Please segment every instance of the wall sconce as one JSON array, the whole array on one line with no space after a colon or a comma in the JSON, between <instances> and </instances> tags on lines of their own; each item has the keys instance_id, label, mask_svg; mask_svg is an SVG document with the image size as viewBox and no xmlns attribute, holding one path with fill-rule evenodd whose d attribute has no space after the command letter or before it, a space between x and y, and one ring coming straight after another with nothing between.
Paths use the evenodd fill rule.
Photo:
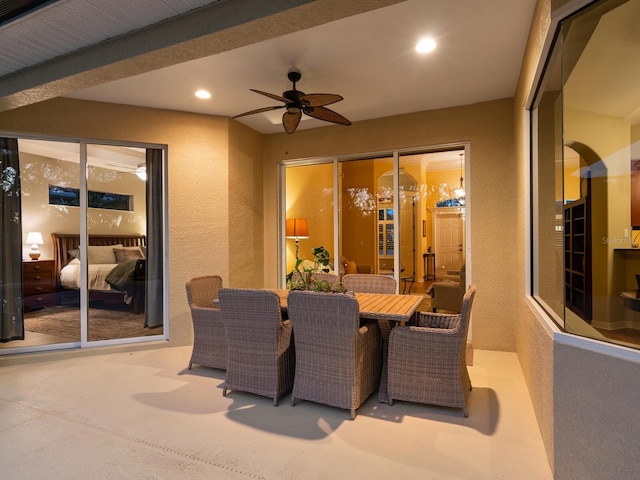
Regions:
<instances>
[{"instance_id":1,"label":"wall sconce","mask_svg":"<svg viewBox=\"0 0 640 480\"><path fill-rule=\"evenodd\" d=\"M302 218L297 218L293 219L286 219L286 238L291 238L295 239L296 249L296 261L298 260L299 246L299 239L304 238L309 238L308 229L308 223L306 219Z\"/></svg>"},{"instance_id":2,"label":"wall sconce","mask_svg":"<svg viewBox=\"0 0 640 480\"><path fill-rule=\"evenodd\" d=\"M135 174L143 181L147 181L146 165L143 163L138 165Z\"/></svg>"},{"instance_id":3,"label":"wall sconce","mask_svg":"<svg viewBox=\"0 0 640 480\"><path fill-rule=\"evenodd\" d=\"M33 260L38 260L41 254L39 251L38 245L44 244L42 234L36 231L32 231L27 233L26 244L31 244L31 250L28 256Z\"/></svg>"}]
</instances>

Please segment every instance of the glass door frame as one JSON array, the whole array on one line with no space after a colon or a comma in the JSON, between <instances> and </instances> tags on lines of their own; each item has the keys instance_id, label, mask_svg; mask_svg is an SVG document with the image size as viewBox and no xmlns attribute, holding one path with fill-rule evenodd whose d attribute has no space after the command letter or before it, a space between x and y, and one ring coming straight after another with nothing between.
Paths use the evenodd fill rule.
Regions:
<instances>
[{"instance_id":1,"label":"glass door frame","mask_svg":"<svg viewBox=\"0 0 640 480\"><path fill-rule=\"evenodd\" d=\"M163 222L162 228L163 248L162 254L163 262L162 269L163 283L162 287L163 297L163 333L158 335L108 340L88 341L88 289L86 253L86 249L80 249L81 260L80 319L80 341L28 346L19 346L0 349L0 357L4 355L52 351L65 349L88 348L110 345L116 345L151 342L169 339L169 323L168 319L169 305L169 290L168 275L169 271L168 250L168 144L154 144L129 141L116 141L74 138L7 132L1 132L2 136L18 139L18 143L22 140L36 140L74 144L78 145L79 164L78 168L80 196L80 240L82 244L87 245L88 234L87 229L87 145L102 145L162 150L163 154L162 165L162 195L161 206Z\"/></svg>"},{"instance_id":2,"label":"glass door frame","mask_svg":"<svg viewBox=\"0 0 640 480\"><path fill-rule=\"evenodd\" d=\"M465 247L466 279L467 285L471 283L472 274L471 263L471 204L470 159L470 143L464 141L453 143L381 152L311 159L291 160L285 160L279 163L278 170L279 203L278 208L278 276L280 288L286 288L286 195L286 167L333 163L334 190L333 194L334 208L334 242L333 249L336 259L340 259L339 238L340 233L339 202L340 184L339 163L351 160L364 160L383 157L393 157L393 178L394 192L392 205L395 212L394 219L394 245L400 245L399 218L399 201L400 157L404 155L423 153L427 154L456 148L464 150L464 170L466 203L465 208ZM394 248L394 276L399 292L401 263L399 248Z\"/></svg>"}]
</instances>

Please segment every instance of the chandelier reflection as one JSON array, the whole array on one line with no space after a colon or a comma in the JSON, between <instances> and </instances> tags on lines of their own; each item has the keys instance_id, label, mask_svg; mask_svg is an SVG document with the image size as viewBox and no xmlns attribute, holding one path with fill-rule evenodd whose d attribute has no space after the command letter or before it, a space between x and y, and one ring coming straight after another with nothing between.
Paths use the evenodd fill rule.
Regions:
<instances>
[{"instance_id":1,"label":"chandelier reflection","mask_svg":"<svg viewBox=\"0 0 640 480\"><path fill-rule=\"evenodd\" d=\"M352 188L348 189L349 194L351 199L354 206L358 209L366 216L371 215L376 209L376 200L374 195L372 195L368 188L364 187L365 188Z\"/></svg>"}]
</instances>

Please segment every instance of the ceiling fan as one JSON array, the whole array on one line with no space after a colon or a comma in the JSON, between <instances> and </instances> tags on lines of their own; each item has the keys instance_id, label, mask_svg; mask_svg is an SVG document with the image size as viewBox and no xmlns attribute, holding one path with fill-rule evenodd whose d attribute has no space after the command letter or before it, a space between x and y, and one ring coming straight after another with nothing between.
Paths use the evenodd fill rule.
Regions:
<instances>
[{"instance_id":1,"label":"ceiling fan","mask_svg":"<svg viewBox=\"0 0 640 480\"><path fill-rule=\"evenodd\" d=\"M325 121L345 125L351 125L350 121L336 112L324 107L327 105L343 100L342 96L334 94L307 94L296 89L296 84L301 78L300 70L292 69L288 72L288 78L293 84L292 89L286 91L280 96L253 89L250 90L273 99L284 102L285 105L273 106L261 108L240 114L233 117L235 118L278 109L287 108L282 117L282 121L286 132L290 134L294 133L299 124L303 113L314 118Z\"/></svg>"}]
</instances>

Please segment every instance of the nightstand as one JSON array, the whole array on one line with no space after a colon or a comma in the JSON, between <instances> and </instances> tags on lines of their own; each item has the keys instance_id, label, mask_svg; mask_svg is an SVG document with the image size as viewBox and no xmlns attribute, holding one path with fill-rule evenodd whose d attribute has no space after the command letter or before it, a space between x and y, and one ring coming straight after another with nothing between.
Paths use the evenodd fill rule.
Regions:
<instances>
[{"instance_id":1,"label":"nightstand","mask_svg":"<svg viewBox=\"0 0 640 480\"><path fill-rule=\"evenodd\" d=\"M54 273L54 260L31 260L29 261L23 261L23 303L25 311L53 306L56 304L56 279Z\"/></svg>"}]
</instances>

